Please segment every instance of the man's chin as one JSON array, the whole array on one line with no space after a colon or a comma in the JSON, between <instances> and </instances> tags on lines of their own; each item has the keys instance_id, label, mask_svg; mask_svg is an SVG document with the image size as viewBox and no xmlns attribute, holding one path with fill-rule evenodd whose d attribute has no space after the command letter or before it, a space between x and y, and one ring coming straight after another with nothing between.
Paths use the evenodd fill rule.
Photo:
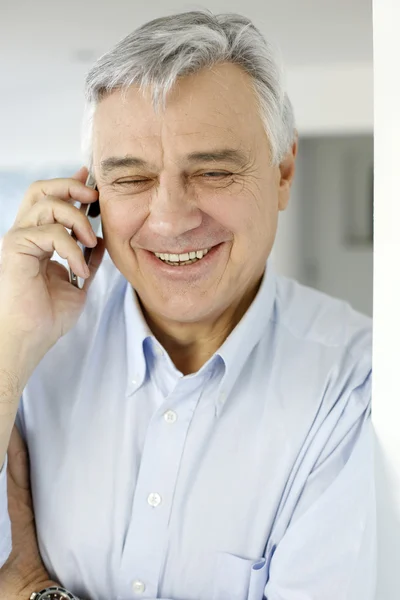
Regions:
<instances>
[{"instance_id":1,"label":"man's chin","mask_svg":"<svg viewBox=\"0 0 400 600\"><path fill-rule=\"evenodd\" d=\"M214 302L208 301L204 298L200 301L196 299L192 301L186 294L185 296L177 294L175 298L170 296L164 300L158 295L157 301L147 303L144 297L141 304L145 317L150 319L155 322L161 327L165 324L188 325L200 325L209 323L217 318L225 311L222 305L219 311L215 309L217 305L214 297Z\"/></svg>"},{"instance_id":2,"label":"man's chin","mask_svg":"<svg viewBox=\"0 0 400 600\"><path fill-rule=\"evenodd\" d=\"M151 312L157 320L162 321L185 325L186 324L200 324L208 321L212 316L212 311L211 306L209 310L205 307L188 308L187 306L180 306L174 305L174 307L169 308L164 306L162 307L153 307L156 309Z\"/></svg>"}]
</instances>

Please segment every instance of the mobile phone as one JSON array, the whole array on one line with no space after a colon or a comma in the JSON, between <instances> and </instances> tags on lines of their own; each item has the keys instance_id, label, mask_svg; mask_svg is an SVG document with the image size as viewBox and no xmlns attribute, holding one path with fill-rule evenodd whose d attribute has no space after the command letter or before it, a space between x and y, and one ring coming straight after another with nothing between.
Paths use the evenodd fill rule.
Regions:
<instances>
[{"instance_id":1,"label":"mobile phone","mask_svg":"<svg viewBox=\"0 0 400 600\"><path fill-rule=\"evenodd\" d=\"M89 204L80 204L79 208L88 218L94 232L97 236L99 230L101 221L99 200ZM90 259L93 249L85 246L77 240L75 233L71 230L71 237L76 240L83 253L86 264L89 264ZM69 267L69 279L72 284L80 289L82 289L85 280L78 276ZM90 187L97 190L97 186L93 177L90 173L86 181L86 186Z\"/></svg>"}]
</instances>

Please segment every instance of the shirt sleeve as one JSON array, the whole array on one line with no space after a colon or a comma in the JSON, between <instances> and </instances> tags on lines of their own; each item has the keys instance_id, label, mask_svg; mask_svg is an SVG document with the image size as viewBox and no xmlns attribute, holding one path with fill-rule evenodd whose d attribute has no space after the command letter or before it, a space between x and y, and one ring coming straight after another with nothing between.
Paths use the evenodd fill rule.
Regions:
<instances>
[{"instance_id":1,"label":"shirt sleeve","mask_svg":"<svg viewBox=\"0 0 400 600\"><path fill-rule=\"evenodd\" d=\"M270 562L269 577L264 591L266 600L374 600L376 587L376 506L373 451L374 441L370 410L371 378L370 374L364 385L354 391L341 419L342 426L335 429L308 479L285 534L275 548ZM366 406L365 410L356 419L350 415L356 414L353 406Z\"/></svg>"}]
</instances>

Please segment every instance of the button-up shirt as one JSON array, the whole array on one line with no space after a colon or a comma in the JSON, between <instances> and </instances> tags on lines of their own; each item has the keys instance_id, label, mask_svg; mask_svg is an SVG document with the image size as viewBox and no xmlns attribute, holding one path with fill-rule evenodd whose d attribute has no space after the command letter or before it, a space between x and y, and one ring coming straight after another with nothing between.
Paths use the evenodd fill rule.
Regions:
<instances>
[{"instance_id":1,"label":"button-up shirt","mask_svg":"<svg viewBox=\"0 0 400 600\"><path fill-rule=\"evenodd\" d=\"M31 465L31 482L39 548L50 577L80 597L95 600L132 600L139 598L186 600L340 600L370 600L374 599L376 550L373 438L371 424L371 322L344 303L276 274L268 261L260 289L243 318L214 355L197 372L184 376L149 330L132 287L108 258L103 262L90 289L85 308L76 325L52 347L30 377L20 401L16 422L28 447ZM10 553L11 537L6 498L6 460L0 478L0 566Z\"/></svg>"}]
</instances>

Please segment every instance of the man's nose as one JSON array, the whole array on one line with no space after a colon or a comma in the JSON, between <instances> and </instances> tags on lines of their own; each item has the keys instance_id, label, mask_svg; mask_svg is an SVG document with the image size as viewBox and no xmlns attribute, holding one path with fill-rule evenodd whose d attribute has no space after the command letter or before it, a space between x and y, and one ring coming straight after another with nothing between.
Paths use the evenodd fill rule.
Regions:
<instances>
[{"instance_id":1,"label":"man's nose","mask_svg":"<svg viewBox=\"0 0 400 600\"><path fill-rule=\"evenodd\" d=\"M147 223L152 233L167 238L175 238L184 234L200 226L202 221L202 214L196 203L194 198L184 181L177 177L160 177L159 183L153 192L149 214Z\"/></svg>"}]
</instances>

